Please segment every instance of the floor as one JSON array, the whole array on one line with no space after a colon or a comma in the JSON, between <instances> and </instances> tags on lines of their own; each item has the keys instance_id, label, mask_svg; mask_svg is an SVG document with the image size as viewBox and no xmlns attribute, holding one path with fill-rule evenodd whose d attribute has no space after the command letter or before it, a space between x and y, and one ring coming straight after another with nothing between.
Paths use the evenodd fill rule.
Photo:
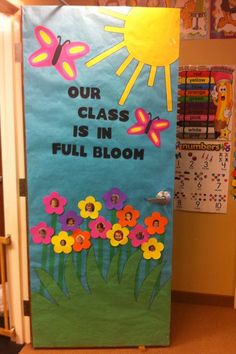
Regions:
<instances>
[{"instance_id":1,"label":"floor","mask_svg":"<svg viewBox=\"0 0 236 354\"><path fill-rule=\"evenodd\" d=\"M181 303L172 303L172 311L171 346L164 348L146 348L146 353L151 354L236 354L236 310L226 307L187 304ZM134 354L138 353L140 354L145 351L137 348L127 349L129 348L115 349L40 349L34 350L31 345L25 345L19 354ZM8 354L8 352L0 352L1 353Z\"/></svg>"}]
</instances>

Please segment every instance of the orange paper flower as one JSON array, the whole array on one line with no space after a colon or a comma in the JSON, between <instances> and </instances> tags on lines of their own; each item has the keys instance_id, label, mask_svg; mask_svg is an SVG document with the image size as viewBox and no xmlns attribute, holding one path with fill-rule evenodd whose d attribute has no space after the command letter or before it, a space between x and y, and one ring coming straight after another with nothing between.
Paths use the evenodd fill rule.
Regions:
<instances>
[{"instance_id":1,"label":"orange paper flower","mask_svg":"<svg viewBox=\"0 0 236 354\"><path fill-rule=\"evenodd\" d=\"M147 226L147 232L152 235L156 233L159 234L163 234L165 231L165 226L167 225L168 221L168 219L160 214L159 212L153 212L151 216L145 218L145 221L144 221Z\"/></svg>"},{"instance_id":2,"label":"orange paper flower","mask_svg":"<svg viewBox=\"0 0 236 354\"><path fill-rule=\"evenodd\" d=\"M80 229L78 229L73 232L72 236L74 240L73 249L74 251L79 252L83 249L87 249L91 247L90 237L90 233L87 231L83 231Z\"/></svg>"},{"instance_id":3,"label":"orange paper flower","mask_svg":"<svg viewBox=\"0 0 236 354\"><path fill-rule=\"evenodd\" d=\"M121 210L117 211L116 215L119 220L119 223L122 227L127 226L133 227L135 226L140 215L139 211L134 209L131 205L127 205Z\"/></svg>"}]
</instances>

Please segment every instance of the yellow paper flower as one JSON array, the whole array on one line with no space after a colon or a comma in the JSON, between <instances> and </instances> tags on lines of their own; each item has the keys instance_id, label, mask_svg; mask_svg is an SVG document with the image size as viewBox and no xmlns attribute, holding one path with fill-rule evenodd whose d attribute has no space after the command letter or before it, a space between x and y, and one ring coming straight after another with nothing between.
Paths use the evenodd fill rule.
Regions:
<instances>
[{"instance_id":1,"label":"yellow paper flower","mask_svg":"<svg viewBox=\"0 0 236 354\"><path fill-rule=\"evenodd\" d=\"M78 203L78 207L81 211L80 210L80 215L84 218L86 218L91 217L89 218L94 219L98 218L99 212L102 208L102 204L99 202L97 202L93 196L87 196L85 200L83 200Z\"/></svg>"},{"instance_id":2,"label":"yellow paper flower","mask_svg":"<svg viewBox=\"0 0 236 354\"><path fill-rule=\"evenodd\" d=\"M119 246L120 245L125 245L128 241L128 239L129 229L125 227L122 228L120 224L114 224L111 230L107 231L106 235L109 240L110 238L110 244L115 247Z\"/></svg>"},{"instance_id":3,"label":"yellow paper flower","mask_svg":"<svg viewBox=\"0 0 236 354\"><path fill-rule=\"evenodd\" d=\"M160 242L155 238L150 238L149 240L141 245L141 248L143 252L143 257L146 259L159 259L161 256L161 252L164 248L164 244Z\"/></svg>"},{"instance_id":4,"label":"yellow paper flower","mask_svg":"<svg viewBox=\"0 0 236 354\"><path fill-rule=\"evenodd\" d=\"M54 252L57 253L63 253L67 254L72 252L72 245L73 245L75 241L73 237L69 236L67 232L63 231L62 230L59 234L52 237L51 242L54 246Z\"/></svg>"}]
</instances>

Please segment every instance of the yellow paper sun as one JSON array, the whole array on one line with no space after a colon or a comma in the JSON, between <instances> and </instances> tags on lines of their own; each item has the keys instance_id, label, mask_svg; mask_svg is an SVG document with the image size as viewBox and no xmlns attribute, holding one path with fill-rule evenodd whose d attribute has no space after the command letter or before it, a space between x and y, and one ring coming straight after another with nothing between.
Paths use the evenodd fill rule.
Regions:
<instances>
[{"instance_id":1,"label":"yellow paper sun","mask_svg":"<svg viewBox=\"0 0 236 354\"><path fill-rule=\"evenodd\" d=\"M129 54L117 70L116 73L119 77L133 60L137 60L137 65L124 90L118 104L123 105L128 97L145 64L150 66L150 71L147 86L154 86L156 72L158 67L164 67L165 73L166 92L167 100L167 110L172 112L172 97L171 82L170 65L178 58L179 50L179 10L175 9L145 8L137 8L130 9L128 14L119 13L107 8L102 8L100 12L120 20L124 21L124 27L117 27L105 26L105 31L117 33L121 33L124 35L123 40L100 54L89 61L86 65L90 67L100 62L114 53L125 47Z\"/></svg>"}]
</instances>

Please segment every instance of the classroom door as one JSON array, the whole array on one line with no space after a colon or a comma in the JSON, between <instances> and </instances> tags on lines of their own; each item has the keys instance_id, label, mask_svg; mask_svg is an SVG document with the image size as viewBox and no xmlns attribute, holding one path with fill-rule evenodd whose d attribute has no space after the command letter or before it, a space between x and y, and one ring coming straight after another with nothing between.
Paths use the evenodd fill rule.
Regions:
<instances>
[{"instance_id":1,"label":"classroom door","mask_svg":"<svg viewBox=\"0 0 236 354\"><path fill-rule=\"evenodd\" d=\"M172 230L172 207L175 151L177 79L179 32L179 11L175 9L74 7L25 7L23 13L25 111L28 189L28 207L32 324L32 338L34 347L99 347L153 345L169 345L169 339Z\"/></svg>"}]
</instances>

